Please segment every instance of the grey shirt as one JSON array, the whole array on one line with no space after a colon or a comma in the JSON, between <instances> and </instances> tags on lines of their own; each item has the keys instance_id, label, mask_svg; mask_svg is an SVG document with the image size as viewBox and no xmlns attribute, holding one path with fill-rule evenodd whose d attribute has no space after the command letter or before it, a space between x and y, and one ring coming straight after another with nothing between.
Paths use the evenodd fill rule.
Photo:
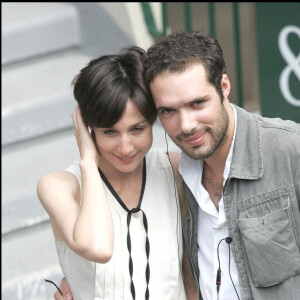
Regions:
<instances>
[{"instance_id":1,"label":"grey shirt","mask_svg":"<svg viewBox=\"0 0 300 300\"><path fill-rule=\"evenodd\" d=\"M224 188L223 197L229 236L233 238L231 248L238 272L242 299L273 300L300 300L300 189L300 124L290 121L284 121L278 118L274 119L260 117L235 106L237 113L237 131L229 177ZM183 224L183 231L188 253L195 282L198 286L199 271L197 259L197 243L198 205L187 185L184 184L189 210L189 214Z\"/></svg>"}]
</instances>

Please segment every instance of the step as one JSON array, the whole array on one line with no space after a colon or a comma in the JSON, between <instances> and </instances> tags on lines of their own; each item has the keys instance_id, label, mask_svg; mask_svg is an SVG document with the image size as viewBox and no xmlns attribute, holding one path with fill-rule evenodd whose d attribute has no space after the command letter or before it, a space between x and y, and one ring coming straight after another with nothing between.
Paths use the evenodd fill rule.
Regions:
<instances>
[{"instance_id":1,"label":"step","mask_svg":"<svg viewBox=\"0 0 300 300\"><path fill-rule=\"evenodd\" d=\"M51 228L48 216L42 207L36 195L36 185L39 179L43 174L64 169L70 163L79 159L79 154L72 130L67 130L29 141L3 148L2 159L2 274L2 299L7 300L15 299L20 300L28 299L32 300L53 299L53 295L56 290L53 285L45 283L44 279L49 279L58 284L63 276L59 266ZM153 146L162 150L167 150L165 138L165 132L158 121L154 124L153 131L154 138ZM178 147L167 137L169 151L179 151Z\"/></svg>"},{"instance_id":2,"label":"step","mask_svg":"<svg viewBox=\"0 0 300 300\"><path fill-rule=\"evenodd\" d=\"M72 126L71 114L76 104L71 89L71 82L75 75L90 61L90 57L81 53L77 50L71 50L63 53L55 54L28 62L11 66L4 67L2 71L2 146L18 142Z\"/></svg>"},{"instance_id":3,"label":"step","mask_svg":"<svg viewBox=\"0 0 300 300\"><path fill-rule=\"evenodd\" d=\"M48 216L42 207L36 195L36 186L39 179L43 174L56 171L62 170L74 161L80 158L75 138L73 134L73 128L67 130L33 140L7 147L2 150L2 213L4 217L2 220L2 233L4 234L42 222L48 219ZM167 147L163 130L158 120L153 129L154 140L153 141L153 147L166 151ZM168 138L168 143L169 151L175 151L180 152L179 148Z\"/></svg>"},{"instance_id":4,"label":"step","mask_svg":"<svg viewBox=\"0 0 300 300\"><path fill-rule=\"evenodd\" d=\"M36 224L48 219L48 216L39 202L36 192L37 183L40 177L46 173L62 170L72 162L79 159L79 153L74 135L73 134L73 128L65 131L60 132L16 145L2 149L2 215L4 216L2 220L2 234L6 234L10 232Z\"/></svg>"},{"instance_id":5,"label":"step","mask_svg":"<svg viewBox=\"0 0 300 300\"><path fill-rule=\"evenodd\" d=\"M12 235L2 237L2 295L1 299L6 300L23 300L28 299L33 300L52 299L56 289L53 285L43 281L46 279L53 281L58 285L63 276L59 264L50 222L46 222L35 227L23 230Z\"/></svg>"},{"instance_id":6,"label":"step","mask_svg":"<svg viewBox=\"0 0 300 300\"><path fill-rule=\"evenodd\" d=\"M79 19L77 10L74 6L66 3L44 2L4 2L1 4L2 8L2 65L4 65L37 56L73 47L78 47L80 43Z\"/></svg>"}]
</instances>

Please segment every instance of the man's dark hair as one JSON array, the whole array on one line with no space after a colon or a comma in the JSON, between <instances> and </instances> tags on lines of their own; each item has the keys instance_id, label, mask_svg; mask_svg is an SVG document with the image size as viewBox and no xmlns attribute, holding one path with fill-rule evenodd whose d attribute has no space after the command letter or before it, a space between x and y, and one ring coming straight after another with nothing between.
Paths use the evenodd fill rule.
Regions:
<instances>
[{"instance_id":1,"label":"man's dark hair","mask_svg":"<svg viewBox=\"0 0 300 300\"><path fill-rule=\"evenodd\" d=\"M188 32L183 32L179 31L159 39L148 49L145 61L145 80L148 87L156 76L166 71L171 72L182 72L193 65L198 64L203 65L207 75L207 79L216 89L222 100L223 98L221 83L222 76L226 71L226 66L223 57L223 53L218 41L210 36L203 33L194 31Z\"/></svg>"},{"instance_id":2,"label":"man's dark hair","mask_svg":"<svg viewBox=\"0 0 300 300\"><path fill-rule=\"evenodd\" d=\"M129 100L133 101L149 124L153 124L156 119L156 109L149 90L145 84L143 76L144 70L143 60L145 55L145 51L139 47L133 46L134 47L125 48L117 55L106 55L90 61L87 66L80 70L79 74L76 75L72 82L74 96L79 106L84 123L91 127L97 127L108 128L113 126L122 116Z\"/></svg>"}]
</instances>

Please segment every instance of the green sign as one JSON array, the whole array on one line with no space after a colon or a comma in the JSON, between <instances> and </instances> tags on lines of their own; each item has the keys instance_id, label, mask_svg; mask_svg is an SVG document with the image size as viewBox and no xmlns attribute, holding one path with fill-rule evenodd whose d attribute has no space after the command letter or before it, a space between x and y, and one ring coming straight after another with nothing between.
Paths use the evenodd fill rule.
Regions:
<instances>
[{"instance_id":1,"label":"green sign","mask_svg":"<svg viewBox=\"0 0 300 300\"><path fill-rule=\"evenodd\" d=\"M257 42L258 52L259 74L259 88L261 111L262 115L268 117L278 117L285 119L293 120L300 123L300 2L256 2L256 9Z\"/></svg>"}]
</instances>

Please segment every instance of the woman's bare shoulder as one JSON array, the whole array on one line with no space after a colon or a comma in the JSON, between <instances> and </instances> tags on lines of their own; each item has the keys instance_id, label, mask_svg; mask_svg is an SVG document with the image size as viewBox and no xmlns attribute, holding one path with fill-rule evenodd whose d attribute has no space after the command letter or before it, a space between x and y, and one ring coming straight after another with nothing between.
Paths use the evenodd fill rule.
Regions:
<instances>
[{"instance_id":1,"label":"woman's bare shoulder","mask_svg":"<svg viewBox=\"0 0 300 300\"><path fill-rule=\"evenodd\" d=\"M58 187L63 186L67 187L72 185L73 184L77 181L76 176L71 173L65 170L61 170L63 171L49 173L45 174L39 179L38 183L38 187L42 189L51 189L54 187Z\"/></svg>"},{"instance_id":2,"label":"woman's bare shoulder","mask_svg":"<svg viewBox=\"0 0 300 300\"><path fill-rule=\"evenodd\" d=\"M57 195L61 195L67 193L74 196L79 192L79 184L76 176L71 173L67 171L63 170L63 171L48 173L42 176L39 180L37 186L37 193L40 200L43 204L47 204L48 200L55 201L54 198L57 198Z\"/></svg>"}]
</instances>

